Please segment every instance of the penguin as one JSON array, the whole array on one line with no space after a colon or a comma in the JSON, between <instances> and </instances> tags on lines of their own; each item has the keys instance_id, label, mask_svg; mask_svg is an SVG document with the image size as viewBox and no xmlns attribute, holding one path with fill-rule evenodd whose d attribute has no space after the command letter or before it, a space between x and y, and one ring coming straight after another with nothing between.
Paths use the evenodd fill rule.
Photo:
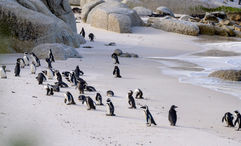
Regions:
<instances>
[{"instance_id":1,"label":"penguin","mask_svg":"<svg viewBox=\"0 0 241 146\"><path fill-rule=\"evenodd\" d=\"M37 67L41 66L39 58L32 52L31 55L32 60L34 63L36 67Z\"/></svg>"},{"instance_id":2,"label":"penguin","mask_svg":"<svg viewBox=\"0 0 241 146\"><path fill-rule=\"evenodd\" d=\"M25 52L24 53L23 59L24 61L26 66L29 66L30 65L28 56L26 55L29 53Z\"/></svg>"},{"instance_id":3,"label":"penguin","mask_svg":"<svg viewBox=\"0 0 241 146\"><path fill-rule=\"evenodd\" d=\"M0 76L2 79L6 79L7 77L6 70L6 66L4 64L0 69Z\"/></svg>"},{"instance_id":4,"label":"penguin","mask_svg":"<svg viewBox=\"0 0 241 146\"><path fill-rule=\"evenodd\" d=\"M16 60L20 63L20 67L23 68L25 67L25 63L23 58L19 58Z\"/></svg>"},{"instance_id":5,"label":"penguin","mask_svg":"<svg viewBox=\"0 0 241 146\"><path fill-rule=\"evenodd\" d=\"M54 73L54 71L52 69L48 68L47 70L47 74L46 74L48 79L53 79Z\"/></svg>"},{"instance_id":6,"label":"penguin","mask_svg":"<svg viewBox=\"0 0 241 146\"><path fill-rule=\"evenodd\" d=\"M62 75L66 78L68 78L70 73L69 71L64 71L63 73L62 71Z\"/></svg>"},{"instance_id":7,"label":"penguin","mask_svg":"<svg viewBox=\"0 0 241 146\"><path fill-rule=\"evenodd\" d=\"M86 98L86 96L84 95L80 95L78 98L78 100L84 102Z\"/></svg>"},{"instance_id":8,"label":"penguin","mask_svg":"<svg viewBox=\"0 0 241 146\"><path fill-rule=\"evenodd\" d=\"M45 60L47 63L49 69L52 69L52 63L50 59L51 58L46 58Z\"/></svg>"},{"instance_id":9,"label":"penguin","mask_svg":"<svg viewBox=\"0 0 241 146\"><path fill-rule=\"evenodd\" d=\"M80 82L80 80L77 84L76 88L78 88L80 94L84 94L84 90L86 85L85 82Z\"/></svg>"},{"instance_id":10,"label":"penguin","mask_svg":"<svg viewBox=\"0 0 241 146\"><path fill-rule=\"evenodd\" d=\"M30 66L30 68L31 74L35 74L36 72L36 67L34 63L32 62Z\"/></svg>"},{"instance_id":11,"label":"penguin","mask_svg":"<svg viewBox=\"0 0 241 146\"><path fill-rule=\"evenodd\" d=\"M172 105L169 111L168 118L169 121L171 126L175 126L176 125L177 117L176 110L174 109L179 108L177 106L173 105Z\"/></svg>"},{"instance_id":12,"label":"penguin","mask_svg":"<svg viewBox=\"0 0 241 146\"><path fill-rule=\"evenodd\" d=\"M48 55L48 57L51 62L55 62L55 60L51 49L50 48Z\"/></svg>"},{"instance_id":13,"label":"penguin","mask_svg":"<svg viewBox=\"0 0 241 146\"><path fill-rule=\"evenodd\" d=\"M89 92L96 92L96 89L92 86L85 86L85 90Z\"/></svg>"},{"instance_id":14,"label":"penguin","mask_svg":"<svg viewBox=\"0 0 241 146\"><path fill-rule=\"evenodd\" d=\"M131 89L128 93L127 98L128 96L128 102L130 106L129 108L133 108L136 109L135 101L132 95L133 95L133 91Z\"/></svg>"},{"instance_id":15,"label":"penguin","mask_svg":"<svg viewBox=\"0 0 241 146\"><path fill-rule=\"evenodd\" d=\"M116 78L121 78L120 72L120 68L119 70L118 66L116 66L114 67L113 76L114 74Z\"/></svg>"},{"instance_id":16,"label":"penguin","mask_svg":"<svg viewBox=\"0 0 241 146\"><path fill-rule=\"evenodd\" d=\"M97 105L103 105L102 101L102 97L100 93L96 93L96 95L95 99L97 102L96 106Z\"/></svg>"},{"instance_id":17,"label":"penguin","mask_svg":"<svg viewBox=\"0 0 241 146\"><path fill-rule=\"evenodd\" d=\"M139 88L134 91L135 97L137 99L144 99L143 94L143 93Z\"/></svg>"},{"instance_id":18,"label":"penguin","mask_svg":"<svg viewBox=\"0 0 241 146\"><path fill-rule=\"evenodd\" d=\"M46 95L49 96L54 95L54 91L52 86L48 84L45 86L46 91L47 91Z\"/></svg>"},{"instance_id":19,"label":"penguin","mask_svg":"<svg viewBox=\"0 0 241 146\"><path fill-rule=\"evenodd\" d=\"M144 110L146 118L146 122L148 123L146 123L148 127L152 125L151 124L157 125L154 120L154 119L151 114L149 110L147 105L140 107L141 108Z\"/></svg>"},{"instance_id":20,"label":"penguin","mask_svg":"<svg viewBox=\"0 0 241 146\"><path fill-rule=\"evenodd\" d=\"M82 75L80 76L84 75L84 72L79 69L79 65L78 67L77 65L74 71L75 74L77 79L78 79L80 75Z\"/></svg>"},{"instance_id":21,"label":"penguin","mask_svg":"<svg viewBox=\"0 0 241 146\"><path fill-rule=\"evenodd\" d=\"M17 60L14 71L15 75L16 76L20 76L20 70L21 72L20 67L20 62L18 61Z\"/></svg>"},{"instance_id":22,"label":"penguin","mask_svg":"<svg viewBox=\"0 0 241 146\"><path fill-rule=\"evenodd\" d=\"M64 98L64 103L67 105L76 104L72 95L68 90L65 94L64 92L65 100Z\"/></svg>"},{"instance_id":23,"label":"penguin","mask_svg":"<svg viewBox=\"0 0 241 146\"><path fill-rule=\"evenodd\" d=\"M94 102L91 97L87 96L86 96L85 100L81 103L84 104L82 103L86 102L87 108L87 110L91 110L91 109L95 110L96 108L94 104Z\"/></svg>"},{"instance_id":24,"label":"penguin","mask_svg":"<svg viewBox=\"0 0 241 146\"><path fill-rule=\"evenodd\" d=\"M46 82L46 78L43 73L39 73L37 77L36 78L38 81L39 86L41 83L42 85L45 80Z\"/></svg>"},{"instance_id":25,"label":"penguin","mask_svg":"<svg viewBox=\"0 0 241 146\"><path fill-rule=\"evenodd\" d=\"M73 86L76 86L77 85L77 81L76 77L75 72L71 72L73 73L70 73L70 84L71 82Z\"/></svg>"},{"instance_id":26,"label":"penguin","mask_svg":"<svg viewBox=\"0 0 241 146\"><path fill-rule=\"evenodd\" d=\"M111 56L114 61L114 64L119 64L119 62L118 57L116 53L113 53Z\"/></svg>"},{"instance_id":27,"label":"penguin","mask_svg":"<svg viewBox=\"0 0 241 146\"><path fill-rule=\"evenodd\" d=\"M111 100L108 98L106 102L108 103L106 103L107 105L107 112L106 116L115 116L114 111L114 106Z\"/></svg>"},{"instance_id":28,"label":"penguin","mask_svg":"<svg viewBox=\"0 0 241 146\"><path fill-rule=\"evenodd\" d=\"M60 92L60 89L58 85L50 85L53 89L53 91L58 92Z\"/></svg>"},{"instance_id":29,"label":"penguin","mask_svg":"<svg viewBox=\"0 0 241 146\"><path fill-rule=\"evenodd\" d=\"M233 121L234 117L233 116L230 112L226 112L223 117L222 120L223 123L225 120L227 127L234 127Z\"/></svg>"},{"instance_id":30,"label":"penguin","mask_svg":"<svg viewBox=\"0 0 241 146\"><path fill-rule=\"evenodd\" d=\"M90 40L90 41L94 41L94 37L95 37L93 33L90 33L88 36Z\"/></svg>"},{"instance_id":31,"label":"penguin","mask_svg":"<svg viewBox=\"0 0 241 146\"><path fill-rule=\"evenodd\" d=\"M112 97L114 96L114 92L110 90L109 90L106 92L107 96Z\"/></svg>"},{"instance_id":32,"label":"penguin","mask_svg":"<svg viewBox=\"0 0 241 146\"><path fill-rule=\"evenodd\" d=\"M55 82L55 85L62 88L68 88L69 87L66 83L62 82Z\"/></svg>"},{"instance_id":33,"label":"penguin","mask_svg":"<svg viewBox=\"0 0 241 146\"><path fill-rule=\"evenodd\" d=\"M83 37L84 39L85 37L85 31L83 27L82 28L80 33Z\"/></svg>"},{"instance_id":34,"label":"penguin","mask_svg":"<svg viewBox=\"0 0 241 146\"><path fill-rule=\"evenodd\" d=\"M59 71L57 70L56 69L55 74L57 81L61 83L62 81L63 83L62 78L62 77Z\"/></svg>"},{"instance_id":35,"label":"penguin","mask_svg":"<svg viewBox=\"0 0 241 146\"><path fill-rule=\"evenodd\" d=\"M236 119L234 123L234 125L235 127L237 123L238 127L237 130L238 132L241 128L241 115L237 110L235 111L234 111L236 115Z\"/></svg>"}]
</instances>

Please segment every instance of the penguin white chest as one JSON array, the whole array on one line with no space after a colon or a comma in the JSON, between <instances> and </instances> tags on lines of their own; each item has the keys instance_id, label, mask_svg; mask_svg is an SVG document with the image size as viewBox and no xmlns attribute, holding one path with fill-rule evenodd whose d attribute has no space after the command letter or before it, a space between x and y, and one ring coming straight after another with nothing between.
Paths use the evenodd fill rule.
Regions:
<instances>
[{"instance_id":1,"label":"penguin white chest","mask_svg":"<svg viewBox=\"0 0 241 146\"><path fill-rule=\"evenodd\" d=\"M3 78L7 78L6 72L2 69L4 68L0 68L0 77Z\"/></svg>"}]
</instances>

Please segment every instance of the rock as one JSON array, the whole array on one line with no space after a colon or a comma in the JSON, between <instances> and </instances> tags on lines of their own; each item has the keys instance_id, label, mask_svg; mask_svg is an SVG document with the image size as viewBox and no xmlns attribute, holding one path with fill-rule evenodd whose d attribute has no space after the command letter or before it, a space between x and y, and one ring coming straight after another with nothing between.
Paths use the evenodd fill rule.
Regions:
<instances>
[{"instance_id":1,"label":"rock","mask_svg":"<svg viewBox=\"0 0 241 146\"><path fill-rule=\"evenodd\" d=\"M218 23L219 21L217 17L209 13L206 13L205 17L201 20L203 24L204 23L206 24L209 23Z\"/></svg>"},{"instance_id":2,"label":"rock","mask_svg":"<svg viewBox=\"0 0 241 146\"><path fill-rule=\"evenodd\" d=\"M214 26L215 31L215 35L224 36L228 37L229 35L229 34L226 29L225 29L222 27L220 27Z\"/></svg>"},{"instance_id":3,"label":"rock","mask_svg":"<svg viewBox=\"0 0 241 146\"><path fill-rule=\"evenodd\" d=\"M83 5L82 9L81 18L83 22L86 22L87 18L88 15L91 10L96 6L104 2L103 0L93 0L89 2L84 5Z\"/></svg>"},{"instance_id":4,"label":"rock","mask_svg":"<svg viewBox=\"0 0 241 146\"><path fill-rule=\"evenodd\" d=\"M91 26L104 29L111 31L122 33L127 33L131 32L131 27L134 26L142 26L145 24L144 23L140 18L135 11L130 9L125 5L117 1L112 0L109 0L98 5L91 10L88 15L87 20L86 22L90 24L91 24Z\"/></svg>"},{"instance_id":5,"label":"rock","mask_svg":"<svg viewBox=\"0 0 241 146\"><path fill-rule=\"evenodd\" d=\"M219 23L222 25L230 25L231 23L231 21L227 19L222 19L224 20L220 20Z\"/></svg>"},{"instance_id":6,"label":"rock","mask_svg":"<svg viewBox=\"0 0 241 146\"><path fill-rule=\"evenodd\" d=\"M218 11L216 12L211 12L210 14L218 18L222 19L226 19L227 17L226 13L222 11Z\"/></svg>"},{"instance_id":7,"label":"rock","mask_svg":"<svg viewBox=\"0 0 241 146\"><path fill-rule=\"evenodd\" d=\"M152 27L166 31L171 32L179 33L181 34L197 36L199 33L199 29L197 25L193 23L186 21L179 20L175 19L159 18L149 18L148 23L151 23Z\"/></svg>"},{"instance_id":8,"label":"rock","mask_svg":"<svg viewBox=\"0 0 241 146\"><path fill-rule=\"evenodd\" d=\"M130 58L131 56L131 54L127 53L123 53L119 56L122 57L126 57Z\"/></svg>"},{"instance_id":9,"label":"rock","mask_svg":"<svg viewBox=\"0 0 241 146\"><path fill-rule=\"evenodd\" d=\"M78 8L79 7L76 7L72 8L73 13L77 13L81 14L82 9Z\"/></svg>"},{"instance_id":10,"label":"rock","mask_svg":"<svg viewBox=\"0 0 241 146\"><path fill-rule=\"evenodd\" d=\"M32 52L34 52L39 58L44 59L48 57L48 51L51 49L56 60L65 60L69 58L79 58L81 57L77 51L73 48L62 44L54 43L52 44L49 43L45 44L41 44L35 47Z\"/></svg>"},{"instance_id":11,"label":"rock","mask_svg":"<svg viewBox=\"0 0 241 146\"><path fill-rule=\"evenodd\" d=\"M133 10L135 10L139 16L147 16L152 15L152 10L142 7L134 7Z\"/></svg>"},{"instance_id":12,"label":"rock","mask_svg":"<svg viewBox=\"0 0 241 146\"><path fill-rule=\"evenodd\" d=\"M225 25L221 27L228 33L228 36L232 36L230 37L235 36L235 34L233 30L234 29L232 29L229 27Z\"/></svg>"},{"instance_id":13,"label":"rock","mask_svg":"<svg viewBox=\"0 0 241 146\"><path fill-rule=\"evenodd\" d=\"M116 55L119 56L123 53L122 50L118 49L114 50L114 53L118 54Z\"/></svg>"},{"instance_id":14,"label":"rock","mask_svg":"<svg viewBox=\"0 0 241 146\"><path fill-rule=\"evenodd\" d=\"M199 32L200 34L209 35L215 35L215 27L212 25L205 24L201 23L196 23L196 24L199 28L200 31Z\"/></svg>"},{"instance_id":15,"label":"rock","mask_svg":"<svg viewBox=\"0 0 241 146\"><path fill-rule=\"evenodd\" d=\"M234 31L234 32L236 36L236 37L240 37L241 39L241 32L237 31Z\"/></svg>"},{"instance_id":16,"label":"rock","mask_svg":"<svg viewBox=\"0 0 241 146\"><path fill-rule=\"evenodd\" d=\"M5 40L5 47L10 48L7 50L14 50L18 52L31 52L32 48L42 43L62 43L69 46L75 47L79 47L81 43L85 42L81 36L77 35L76 30L75 19L72 11L67 0L60 1L58 0L54 1L46 0L38 1L30 0L32 1L24 0L20 0L16 1L10 0L6 0L4 1L0 1L0 26L1 24L0 33L0 38ZM1 43L0 47L3 45Z\"/></svg>"},{"instance_id":17,"label":"rock","mask_svg":"<svg viewBox=\"0 0 241 146\"><path fill-rule=\"evenodd\" d=\"M138 55L134 53L130 53L130 56L134 58L138 58L139 56Z\"/></svg>"},{"instance_id":18,"label":"rock","mask_svg":"<svg viewBox=\"0 0 241 146\"><path fill-rule=\"evenodd\" d=\"M241 12L230 12L226 14L228 15L227 16L229 20L237 21L241 21Z\"/></svg>"},{"instance_id":19,"label":"rock","mask_svg":"<svg viewBox=\"0 0 241 146\"><path fill-rule=\"evenodd\" d=\"M179 20L187 21L194 22L198 22L201 20L197 17L195 17L195 18L191 16L187 15L184 15L180 17Z\"/></svg>"},{"instance_id":20,"label":"rock","mask_svg":"<svg viewBox=\"0 0 241 146\"><path fill-rule=\"evenodd\" d=\"M161 6L156 9L157 14L165 15L169 15L173 17L175 17L173 12L168 8L163 6Z\"/></svg>"},{"instance_id":21,"label":"rock","mask_svg":"<svg viewBox=\"0 0 241 146\"><path fill-rule=\"evenodd\" d=\"M70 5L80 6L80 0L69 0Z\"/></svg>"},{"instance_id":22,"label":"rock","mask_svg":"<svg viewBox=\"0 0 241 146\"><path fill-rule=\"evenodd\" d=\"M241 32L241 26L239 25L234 25L234 30Z\"/></svg>"},{"instance_id":23,"label":"rock","mask_svg":"<svg viewBox=\"0 0 241 146\"><path fill-rule=\"evenodd\" d=\"M209 73L209 77L213 77L218 78L225 80L236 81L241 81L241 70L218 70L220 71L215 71L210 74Z\"/></svg>"},{"instance_id":24,"label":"rock","mask_svg":"<svg viewBox=\"0 0 241 146\"><path fill-rule=\"evenodd\" d=\"M130 8L139 7L139 6L143 6L143 3L141 1L137 0L124 0L121 2L125 4Z\"/></svg>"}]
</instances>

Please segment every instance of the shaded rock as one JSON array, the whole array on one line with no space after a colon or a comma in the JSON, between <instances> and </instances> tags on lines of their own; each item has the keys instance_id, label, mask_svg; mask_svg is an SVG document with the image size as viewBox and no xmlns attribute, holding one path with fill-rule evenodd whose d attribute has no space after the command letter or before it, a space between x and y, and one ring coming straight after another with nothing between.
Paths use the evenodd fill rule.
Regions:
<instances>
[{"instance_id":1,"label":"shaded rock","mask_svg":"<svg viewBox=\"0 0 241 146\"><path fill-rule=\"evenodd\" d=\"M75 8L72 8L73 13L77 13L81 14L82 11L83 10L77 7L73 7Z\"/></svg>"},{"instance_id":2,"label":"shaded rock","mask_svg":"<svg viewBox=\"0 0 241 146\"><path fill-rule=\"evenodd\" d=\"M226 19L227 17L226 13L222 11L218 11L216 12L211 12L210 14L218 18L222 19Z\"/></svg>"},{"instance_id":3,"label":"shaded rock","mask_svg":"<svg viewBox=\"0 0 241 146\"><path fill-rule=\"evenodd\" d=\"M80 0L69 0L70 5L72 5L79 6L80 4Z\"/></svg>"},{"instance_id":4,"label":"shaded rock","mask_svg":"<svg viewBox=\"0 0 241 146\"><path fill-rule=\"evenodd\" d=\"M227 16L229 20L237 21L241 21L241 12L230 12L226 14L228 15Z\"/></svg>"},{"instance_id":5,"label":"shaded rock","mask_svg":"<svg viewBox=\"0 0 241 146\"><path fill-rule=\"evenodd\" d=\"M113 51L115 52L114 53L118 55L116 56L120 56L123 52L121 51L123 50L117 49Z\"/></svg>"},{"instance_id":6,"label":"shaded rock","mask_svg":"<svg viewBox=\"0 0 241 146\"><path fill-rule=\"evenodd\" d=\"M129 9L127 6L117 1L108 1L103 3L102 3L93 8L88 15L87 20L86 22L90 24L91 24L91 26L104 29L111 31L122 33L127 33L131 32L131 27L134 26L141 26L144 24L143 22L134 10Z\"/></svg>"},{"instance_id":7,"label":"shaded rock","mask_svg":"<svg viewBox=\"0 0 241 146\"><path fill-rule=\"evenodd\" d=\"M135 10L139 16L147 16L152 15L152 10L142 7L134 7L133 10Z\"/></svg>"},{"instance_id":8,"label":"shaded rock","mask_svg":"<svg viewBox=\"0 0 241 146\"><path fill-rule=\"evenodd\" d=\"M222 27L228 34L228 36L235 36L235 34L232 28L229 27L225 25L222 26Z\"/></svg>"},{"instance_id":9,"label":"shaded rock","mask_svg":"<svg viewBox=\"0 0 241 146\"><path fill-rule=\"evenodd\" d=\"M241 39L241 32L239 31L234 31L234 32L236 36L236 37L240 37Z\"/></svg>"},{"instance_id":10,"label":"shaded rock","mask_svg":"<svg viewBox=\"0 0 241 146\"><path fill-rule=\"evenodd\" d=\"M200 22L198 21L202 20L197 17L194 18L194 17L188 15L184 15L180 17L179 20L187 21L194 22Z\"/></svg>"},{"instance_id":11,"label":"shaded rock","mask_svg":"<svg viewBox=\"0 0 241 146\"><path fill-rule=\"evenodd\" d=\"M35 47L32 52L34 52L39 58L44 59L48 57L48 51L51 49L54 56L56 60L65 60L69 58L79 58L81 57L79 53L75 50L76 49L62 44L59 44L55 43L51 44L47 43L49 44L41 44Z\"/></svg>"},{"instance_id":12,"label":"shaded rock","mask_svg":"<svg viewBox=\"0 0 241 146\"><path fill-rule=\"evenodd\" d=\"M161 6L156 9L157 14L168 15L173 16L171 17L175 17L173 12L168 8L163 6Z\"/></svg>"},{"instance_id":13,"label":"shaded rock","mask_svg":"<svg viewBox=\"0 0 241 146\"><path fill-rule=\"evenodd\" d=\"M225 29L222 27L220 27L214 26L215 31L215 35L225 36L228 37L229 35L229 34L226 29Z\"/></svg>"},{"instance_id":14,"label":"shaded rock","mask_svg":"<svg viewBox=\"0 0 241 146\"><path fill-rule=\"evenodd\" d=\"M217 17L212 14L208 13L206 13L205 17L200 21L203 23L207 23L205 24L210 23L218 23L219 21Z\"/></svg>"},{"instance_id":15,"label":"shaded rock","mask_svg":"<svg viewBox=\"0 0 241 146\"><path fill-rule=\"evenodd\" d=\"M199 33L199 29L197 25L193 23L186 21L179 20L175 19L159 18L149 18L148 21L148 23L151 23L152 27L166 31L171 32L179 33L181 34L197 36Z\"/></svg>"},{"instance_id":16,"label":"shaded rock","mask_svg":"<svg viewBox=\"0 0 241 146\"><path fill-rule=\"evenodd\" d=\"M104 2L103 0L93 0L83 5L82 9L81 18L83 22L86 22L87 18L88 15L91 10L96 6Z\"/></svg>"},{"instance_id":17,"label":"shaded rock","mask_svg":"<svg viewBox=\"0 0 241 146\"><path fill-rule=\"evenodd\" d=\"M241 32L241 26L239 25L234 25L234 30L239 31Z\"/></svg>"},{"instance_id":18,"label":"shaded rock","mask_svg":"<svg viewBox=\"0 0 241 146\"><path fill-rule=\"evenodd\" d=\"M199 31L200 34L211 35L215 35L215 27L212 25L205 24L201 23L197 23L195 24L199 27L200 33Z\"/></svg>"},{"instance_id":19,"label":"shaded rock","mask_svg":"<svg viewBox=\"0 0 241 146\"><path fill-rule=\"evenodd\" d=\"M143 6L143 3L141 1L137 0L123 0L122 3L125 4L130 8L139 7L139 6Z\"/></svg>"},{"instance_id":20,"label":"shaded rock","mask_svg":"<svg viewBox=\"0 0 241 146\"><path fill-rule=\"evenodd\" d=\"M230 25L231 23L231 21L227 19L223 19L225 20L221 20L218 22L222 25Z\"/></svg>"},{"instance_id":21,"label":"shaded rock","mask_svg":"<svg viewBox=\"0 0 241 146\"><path fill-rule=\"evenodd\" d=\"M75 47L79 47L84 40L81 36L77 35L76 30L75 19L73 15L72 11L67 0L59 1L48 1L50 0L34 1L20 0L18 1L6 0L4 1L0 1L0 38L5 40L5 47L10 49L7 50L14 50L18 52L31 52L32 48L42 43L62 43L69 46Z\"/></svg>"},{"instance_id":22,"label":"shaded rock","mask_svg":"<svg viewBox=\"0 0 241 146\"><path fill-rule=\"evenodd\" d=\"M131 56L131 54L127 53L123 53L119 56L122 57L126 57L130 58Z\"/></svg>"},{"instance_id":23,"label":"shaded rock","mask_svg":"<svg viewBox=\"0 0 241 146\"><path fill-rule=\"evenodd\" d=\"M218 70L220 71L215 71L210 74L209 73L209 77L213 77L218 78L225 80L236 81L241 81L241 70Z\"/></svg>"}]
</instances>

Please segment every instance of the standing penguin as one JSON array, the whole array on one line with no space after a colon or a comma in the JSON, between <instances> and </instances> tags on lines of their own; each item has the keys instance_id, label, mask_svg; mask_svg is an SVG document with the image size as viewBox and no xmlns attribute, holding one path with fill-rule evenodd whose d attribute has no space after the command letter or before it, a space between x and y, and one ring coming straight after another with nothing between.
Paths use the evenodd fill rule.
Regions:
<instances>
[{"instance_id":1,"label":"standing penguin","mask_svg":"<svg viewBox=\"0 0 241 146\"><path fill-rule=\"evenodd\" d=\"M235 111L234 111L236 115L236 119L234 123L234 125L235 127L237 123L238 125L238 129L237 130L238 132L241 127L241 115L237 110Z\"/></svg>"},{"instance_id":2,"label":"standing penguin","mask_svg":"<svg viewBox=\"0 0 241 146\"><path fill-rule=\"evenodd\" d=\"M97 105L103 105L102 101L102 97L100 93L96 93L96 97L95 98L97 102L96 106Z\"/></svg>"},{"instance_id":3,"label":"standing penguin","mask_svg":"<svg viewBox=\"0 0 241 146\"><path fill-rule=\"evenodd\" d=\"M55 60L51 49L50 48L48 55L48 57L51 62L55 62Z\"/></svg>"},{"instance_id":4,"label":"standing penguin","mask_svg":"<svg viewBox=\"0 0 241 146\"><path fill-rule=\"evenodd\" d=\"M35 74L36 72L36 67L34 63L32 62L30 66L30 70L31 74Z\"/></svg>"},{"instance_id":5,"label":"standing penguin","mask_svg":"<svg viewBox=\"0 0 241 146\"><path fill-rule=\"evenodd\" d=\"M14 71L15 75L16 76L20 76L20 62L18 61L17 60Z\"/></svg>"},{"instance_id":6,"label":"standing penguin","mask_svg":"<svg viewBox=\"0 0 241 146\"><path fill-rule=\"evenodd\" d=\"M45 60L47 63L49 69L52 69L52 60L51 62L50 58L46 58Z\"/></svg>"},{"instance_id":7,"label":"standing penguin","mask_svg":"<svg viewBox=\"0 0 241 146\"><path fill-rule=\"evenodd\" d=\"M110 99L108 98L106 102L107 102L107 112L106 116L115 116L114 111L114 106Z\"/></svg>"},{"instance_id":8,"label":"standing penguin","mask_svg":"<svg viewBox=\"0 0 241 146\"><path fill-rule=\"evenodd\" d=\"M128 102L130 106L129 108L135 108L136 109L135 101L132 95L133 95L133 91L131 89L128 93Z\"/></svg>"},{"instance_id":9,"label":"standing penguin","mask_svg":"<svg viewBox=\"0 0 241 146\"><path fill-rule=\"evenodd\" d=\"M29 66L30 65L28 56L26 55L29 53L25 52L23 58L24 61L26 66Z\"/></svg>"},{"instance_id":10,"label":"standing penguin","mask_svg":"<svg viewBox=\"0 0 241 146\"><path fill-rule=\"evenodd\" d=\"M76 78L78 79L81 74L81 77L84 73L84 72L80 70L78 65L77 65L74 71Z\"/></svg>"},{"instance_id":11,"label":"standing penguin","mask_svg":"<svg viewBox=\"0 0 241 146\"><path fill-rule=\"evenodd\" d=\"M118 57L116 53L114 53L110 56L113 58L114 62L114 64L119 64L119 62Z\"/></svg>"},{"instance_id":12,"label":"standing penguin","mask_svg":"<svg viewBox=\"0 0 241 146\"><path fill-rule=\"evenodd\" d=\"M31 55L32 60L34 63L36 67L37 67L41 66L39 58L32 52Z\"/></svg>"},{"instance_id":13,"label":"standing penguin","mask_svg":"<svg viewBox=\"0 0 241 146\"><path fill-rule=\"evenodd\" d=\"M94 34L92 33L91 32L88 36L90 40L90 41L94 41Z\"/></svg>"},{"instance_id":14,"label":"standing penguin","mask_svg":"<svg viewBox=\"0 0 241 146\"><path fill-rule=\"evenodd\" d=\"M54 73L54 71L52 69L48 68L47 71L47 78L49 79L53 79Z\"/></svg>"},{"instance_id":15,"label":"standing penguin","mask_svg":"<svg viewBox=\"0 0 241 146\"><path fill-rule=\"evenodd\" d=\"M77 85L77 81L76 77L75 72L73 72L69 74L70 78L70 84L71 82L73 86L76 86Z\"/></svg>"},{"instance_id":16,"label":"standing penguin","mask_svg":"<svg viewBox=\"0 0 241 146\"><path fill-rule=\"evenodd\" d=\"M48 84L46 85L48 86L45 86L46 91L47 91L46 95L51 96L49 95L54 95L54 90L52 86Z\"/></svg>"},{"instance_id":17,"label":"standing penguin","mask_svg":"<svg viewBox=\"0 0 241 146\"><path fill-rule=\"evenodd\" d=\"M6 66L4 64L0 69L0 76L2 79L6 79L7 78L6 71Z\"/></svg>"},{"instance_id":18,"label":"standing penguin","mask_svg":"<svg viewBox=\"0 0 241 146\"><path fill-rule=\"evenodd\" d=\"M171 126L175 126L176 125L177 117L176 110L174 109L179 108L177 106L173 105L172 105L169 111L168 118L169 121Z\"/></svg>"},{"instance_id":19,"label":"standing penguin","mask_svg":"<svg viewBox=\"0 0 241 146\"><path fill-rule=\"evenodd\" d=\"M85 37L85 31L83 27L82 28L80 33L83 37L84 39Z\"/></svg>"},{"instance_id":20,"label":"standing penguin","mask_svg":"<svg viewBox=\"0 0 241 146\"><path fill-rule=\"evenodd\" d=\"M227 127L234 127L233 121L234 117L233 116L230 112L226 112L223 117L222 120L223 123L225 120Z\"/></svg>"},{"instance_id":21,"label":"standing penguin","mask_svg":"<svg viewBox=\"0 0 241 146\"><path fill-rule=\"evenodd\" d=\"M144 99L143 94L143 93L139 88L134 91L135 97L137 99Z\"/></svg>"},{"instance_id":22,"label":"standing penguin","mask_svg":"<svg viewBox=\"0 0 241 146\"><path fill-rule=\"evenodd\" d=\"M80 93L80 94L84 94L84 90L86 85L86 83L81 81L78 81L76 88L78 88L78 89Z\"/></svg>"},{"instance_id":23,"label":"standing penguin","mask_svg":"<svg viewBox=\"0 0 241 146\"><path fill-rule=\"evenodd\" d=\"M67 105L76 104L72 95L68 90L65 94L64 92L65 100L64 98L64 103Z\"/></svg>"},{"instance_id":24,"label":"standing penguin","mask_svg":"<svg viewBox=\"0 0 241 146\"><path fill-rule=\"evenodd\" d=\"M45 80L46 82L46 78L43 73L39 73L37 77L36 78L38 81L39 86L41 83L42 85Z\"/></svg>"},{"instance_id":25,"label":"standing penguin","mask_svg":"<svg viewBox=\"0 0 241 146\"><path fill-rule=\"evenodd\" d=\"M25 67L25 63L23 58L19 58L16 60L20 63L20 67L23 68Z\"/></svg>"},{"instance_id":26,"label":"standing penguin","mask_svg":"<svg viewBox=\"0 0 241 146\"><path fill-rule=\"evenodd\" d=\"M96 108L94 104L94 102L91 97L87 96L86 96L85 100L81 103L84 104L82 103L86 102L87 108L87 110L91 110L91 109L95 110Z\"/></svg>"},{"instance_id":27,"label":"standing penguin","mask_svg":"<svg viewBox=\"0 0 241 146\"><path fill-rule=\"evenodd\" d=\"M114 74L116 78L121 78L120 72L120 68L119 70L118 66L116 66L114 67L113 76Z\"/></svg>"},{"instance_id":28,"label":"standing penguin","mask_svg":"<svg viewBox=\"0 0 241 146\"><path fill-rule=\"evenodd\" d=\"M57 70L55 70L55 74L56 78L59 83L63 82L62 79L62 77L59 71Z\"/></svg>"},{"instance_id":29,"label":"standing penguin","mask_svg":"<svg viewBox=\"0 0 241 146\"><path fill-rule=\"evenodd\" d=\"M151 124L157 125L156 124L153 117L152 116L148 108L148 106L144 105L146 106L139 107L142 108L144 110L146 118L146 122L148 123L146 123L148 127L152 125Z\"/></svg>"}]
</instances>

